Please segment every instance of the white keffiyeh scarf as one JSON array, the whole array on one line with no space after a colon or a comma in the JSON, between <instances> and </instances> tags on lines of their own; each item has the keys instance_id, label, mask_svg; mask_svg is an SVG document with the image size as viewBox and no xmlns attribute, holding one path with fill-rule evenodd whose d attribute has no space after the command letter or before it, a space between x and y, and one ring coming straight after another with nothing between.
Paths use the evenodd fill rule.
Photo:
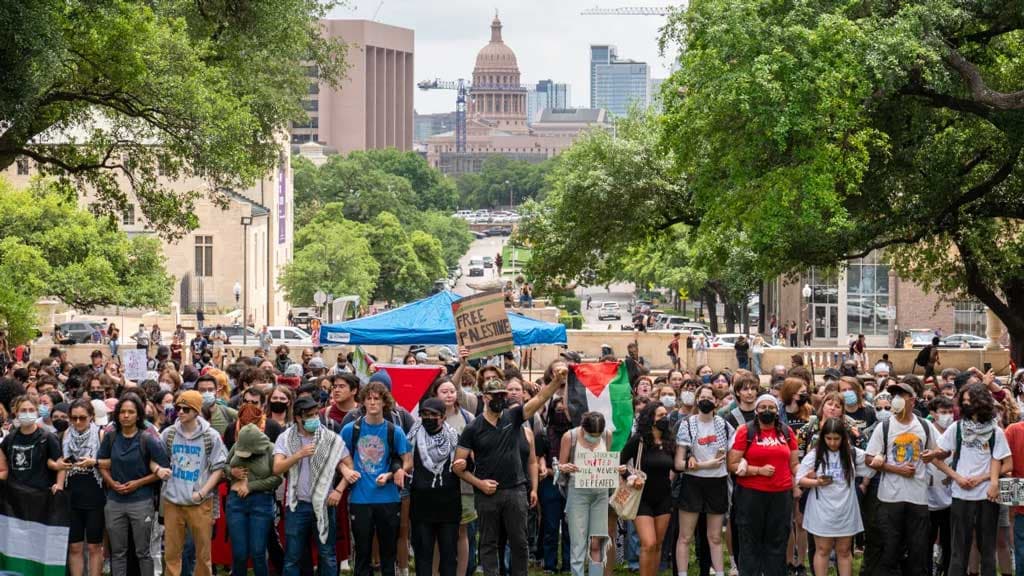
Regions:
<instances>
[{"instance_id":1,"label":"white keffiyeh scarf","mask_svg":"<svg viewBox=\"0 0 1024 576\"><path fill-rule=\"evenodd\" d=\"M320 426L314 434L313 441L315 448L314 454L310 459L310 473L312 504L317 521L318 535L321 543L327 543L329 527L327 514L333 513L333 510L328 511L326 500L333 487L334 473L344 455L344 444L340 436ZM290 510L294 511L298 501L296 486L299 476L299 465L294 465L288 472L288 485L287 504ZM295 423L284 433L289 435L286 442L292 454L302 449L301 433L298 428L302 423Z\"/></svg>"},{"instance_id":2,"label":"white keffiyeh scarf","mask_svg":"<svg viewBox=\"0 0 1024 576\"><path fill-rule=\"evenodd\" d=\"M457 432L446 422L442 422L442 429L435 435L431 436L422 426L421 422L417 422L410 430L409 434L414 440L419 457L425 468L431 472L434 477L431 487L444 486L444 474L446 467L450 469L453 460L458 438Z\"/></svg>"},{"instance_id":3,"label":"white keffiyeh scarf","mask_svg":"<svg viewBox=\"0 0 1024 576\"><path fill-rule=\"evenodd\" d=\"M100 445L99 426L94 423L90 423L89 428L85 431L80 433L73 427L69 427L65 434L63 442L63 453L65 458L74 457L77 462L86 459L96 459ZM98 467L94 466L92 472L98 482L102 487L102 479L98 471Z\"/></svg>"}]
</instances>

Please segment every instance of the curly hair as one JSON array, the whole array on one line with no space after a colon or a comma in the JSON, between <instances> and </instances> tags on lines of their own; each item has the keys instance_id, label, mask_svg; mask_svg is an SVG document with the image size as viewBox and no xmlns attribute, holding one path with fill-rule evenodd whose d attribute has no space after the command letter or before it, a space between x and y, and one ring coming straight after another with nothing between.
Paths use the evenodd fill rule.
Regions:
<instances>
[{"instance_id":1,"label":"curly hair","mask_svg":"<svg viewBox=\"0 0 1024 576\"><path fill-rule=\"evenodd\" d=\"M962 415L966 416L963 401L964 396L969 394L970 404L972 414L971 417L978 422L988 422L996 418L995 401L991 393L983 384L977 383L973 383L965 386L958 391L956 398L956 402L960 406Z\"/></svg>"},{"instance_id":2,"label":"curly hair","mask_svg":"<svg viewBox=\"0 0 1024 576\"><path fill-rule=\"evenodd\" d=\"M365 387L362 387L359 393L359 401L361 405L365 406L366 398L372 394L377 394L381 400L382 404L382 412L387 419L394 408L394 401L390 392L383 383L377 381L373 381L368 383Z\"/></svg>"},{"instance_id":3,"label":"curly hair","mask_svg":"<svg viewBox=\"0 0 1024 576\"><path fill-rule=\"evenodd\" d=\"M653 433L655 413L659 407L665 407L659 401L650 401L639 414L636 419L636 433L649 449L653 448L655 444ZM670 432L667 432L662 435L661 441L663 450L674 455L675 451L675 435ZM668 418L667 413L665 418Z\"/></svg>"}]
</instances>

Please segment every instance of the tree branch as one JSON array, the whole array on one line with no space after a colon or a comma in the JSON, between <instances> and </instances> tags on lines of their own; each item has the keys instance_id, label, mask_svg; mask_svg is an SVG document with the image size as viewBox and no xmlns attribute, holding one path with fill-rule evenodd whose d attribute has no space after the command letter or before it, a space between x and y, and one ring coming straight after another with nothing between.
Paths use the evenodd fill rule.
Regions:
<instances>
[{"instance_id":1,"label":"tree branch","mask_svg":"<svg viewBox=\"0 0 1024 576\"><path fill-rule=\"evenodd\" d=\"M1024 317L1012 310L1008 304L991 288L987 284L977 260L977 256L966 240L959 234L954 234L954 244L958 249L965 274L965 278L968 292L975 296L1003 321L1011 334L1019 334L1024 333Z\"/></svg>"},{"instance_id":2,"label":"tree branch","mask_svg":"<svg viewBox=\"0 0 1024 576\"><path fill-rule=\"evenodd\" d=\"M986 85L977 66L963 57L955 48L950 47L948 51L943 58L948 65L958 72L961 77L965 82L974 102L998 111L1015 110L1024 110L1024 90L1008 93L998 92L991 89Z\"/></svg>"}]
</instances>

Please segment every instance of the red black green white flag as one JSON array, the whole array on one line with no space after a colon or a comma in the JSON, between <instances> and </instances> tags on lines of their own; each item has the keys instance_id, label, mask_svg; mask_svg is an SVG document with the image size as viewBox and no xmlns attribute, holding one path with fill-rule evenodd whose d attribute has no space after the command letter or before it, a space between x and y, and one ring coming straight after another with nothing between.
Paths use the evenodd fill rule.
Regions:
<instances>
[{"instance_id":1,"label":"red black green white flag","mask_svg":"<svg viewBox=\"0 0 1024 576\"><path fill-rule=\"evenodd\" d=\"M612 451L620 451L630 436L633 422L632 393L626 368L623 362L578 363L570 368L568 382L568 405L574 424L578 424L583 412L596 411L604 415L607 429L612 432Z\"/></svg>"}]
</instances>

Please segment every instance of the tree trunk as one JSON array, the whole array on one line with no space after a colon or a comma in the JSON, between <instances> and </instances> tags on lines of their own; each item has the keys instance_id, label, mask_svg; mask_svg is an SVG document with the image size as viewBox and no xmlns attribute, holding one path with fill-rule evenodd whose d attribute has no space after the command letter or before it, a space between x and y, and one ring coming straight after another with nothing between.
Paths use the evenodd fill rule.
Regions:
<instances>
[{"instance_id":1,"label":"tree trunk","mask_svg":"<svg viewBox=\"0 0 1024 576\"><path fill-rule=\"evenodd\" d=\"M706 312L708 319L709 327L712 333L717 334L719 333L718 323L716 311L717 299L717 294L709 288L706 288L700 293L705 303Z\"/></svg>"},{"instance_id":2,"label":"tree trunk","mask_svg":"<svg viewBox=\"0 0 1024 576\"><path fill-rule=\"evenodd\" d=\"M1009 352L1011 362L1018 368L1024 366L1024 279L1011 283L1004 283L1003 289L1006 300L1006 309L993 309L1006 327L1009 337Z\"/></svg>"},{"instance_id":3,"label":"tree trunk","mask_svg":"<svg viewBox=\"0 0 1024 576\"><path fill-rule=\"evenodd\" d=\"M767 333L766 326L766 316L765 293L765 284L763 280L759 280L758 285L759 302L758 305L758 333L763 335Z\"/></svg>"},{"instance_id":4,"label":"tree trunk","mask_svg":"<svg viewBox=\"0 0 1024 576\"><path fill-rule=\"evenodd\" d=\"M728 333L736 333L736 324L737 320L735 307L728 300L723 297L723 301L725 304L725 317L726 329Z\"/></svg>"}]
</instances>

